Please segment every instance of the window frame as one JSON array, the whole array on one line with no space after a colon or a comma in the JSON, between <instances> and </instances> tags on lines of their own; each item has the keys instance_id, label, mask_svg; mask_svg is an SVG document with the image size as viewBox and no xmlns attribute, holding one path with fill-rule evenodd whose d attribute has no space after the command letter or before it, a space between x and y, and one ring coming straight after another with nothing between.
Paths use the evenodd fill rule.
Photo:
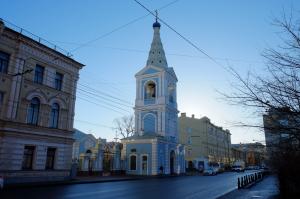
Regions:
<instances>
[{"instance_id":1,"label":"window frame","mask_svg":"<svg viewBox=\"0 0 300 199\"><path fill-rule=\"evenodd\" d=\"M144 100L155 100L157 97L157 83L155 81L151 80L150 80L146 82L145 81L144 88ZM147 94L148 88L150 84L154 85L152 89L155 91L151 94L155 96L152 96Z\"/></svg>"},{"instance_id":2,"label":"window frame","mask_svg":"<svg viewBox=\"0 0 300 199\"><path fill-rule=\"evenodd\" d=\"M64 76L62 73L56 72L55 76L54 87L55 89L61 91L62 89L63 80Z\"/></svg>"},{"instance_id":3,"label":"window frame","mask_svg":"<svg viewBox=\"0 0 300 199\"><path fill-rule=\"evenodd\" d=\"M57 148L53 147L48 147L47 150L46 159L45 166L45 170L53 170L55 169L55 165L56 155ZM50 157L50 161L49 159Z\"/></svg>"},{"instance_id":4,"label":"window frame","mask_svg":"<svg viewBox=\"0 0 300 199\"><path fill-rule=\"evenodd\" d=\"M42 66L38 64L36 64L34 78L34 82L38 84L43 84L44 75L45 71L45 67Z\"/></svg>"},{"instance_id":5,"label":"window frame","mask_svg":"<svg viewBox=\"0 0 300 199\"><path fill-rule=\"evenodd\" d=\"M7 74L8 72L9 63L10 59L10 54L6 53L7 52L0 51L0 73L2 73Z\"/></svg>"},{"instance_id":6,"label":"window frame","mask_svg":"<svg viewBox=\"0 0 300 199\"><path fill-rule=\"evenodd\" d=\"M33 166L35 155L36 147L32 145L25 145L24 148L23 155L22 166L22 170L33 170ZM30 152L30 153L27 151L28 149Z\"/></svg>"},{"instance_id":7,"label":"window frame","mask_svg":"<svg viewBox=\"0 0 300 199\"><path fill-rule=\"evenodd\" d=\"M61 106L57 103L53 103L51 107L50 118L50 122L49 127L52 128L58 128L59 124L60 107ZM58 106L54 108L54 105L56 105Z\"/></svg>"},{"instance_id":8,"label":"window frame","mask_svg":"<svg viewBox=\"0 0 300 199\"><path fill-rule=\"evenodd\" d=\"M39 98L37 97L33 97L35 98L32 98L29 104L27 111L27 124L34 125L38 125L39 120L40 108L41 103ZM37 103L33 103L35 99L37 99Z\"/></svg>"},{"instance_id":9,"label":"window frame","mask_svg":"<svg viewBox=\"0 0 300 199\"><path fill-rule=\"evenodd\" d=\"M129 159L129 170L132 171L137 171L137 155L135 154L130 154ZM132 165L131 162L132 164L131 158L134 157L135 157L135 169L132 169Z\"/></svg>"},{"instance_id":10,"label":"window frame","mask_svg":"<svg viewBox=\"0 0 300 199\"><path fill-rule=\"evenodd\" d=\"M5 93L2 91L0 91L0 108L2 106L4 101L4 97Z\"/></svg>"}]
</instances>

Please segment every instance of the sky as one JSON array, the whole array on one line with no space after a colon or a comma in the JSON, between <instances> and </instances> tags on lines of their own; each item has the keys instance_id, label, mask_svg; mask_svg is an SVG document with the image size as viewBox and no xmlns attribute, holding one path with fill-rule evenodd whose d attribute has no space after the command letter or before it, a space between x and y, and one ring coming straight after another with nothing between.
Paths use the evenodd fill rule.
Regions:
<instances>
[{"instance_id":1,"label":"sky","mask_svg":"<svg viewBox=\"0 0 300 199\"><path fill-rule=\"evenodd\" d=\"M262 122L262 117L253 116L251 111L239 106L233 106L224 101L219 92L231 93L232 89L231 85L236 80L221 66L230 66L243 75L252 70L258 74L264 73L265 61L261 55L265 48L278 46L281 41L278 35L279 29L272 24L273 18L280 18L284 12L288 13L292 10L295 18L299 17L300 1L294 0L255 0L251 1L229 0L224 1L210 0L139 0L152 11L158 9L159 17L191 41L219 63L215 63L203 55L163 24L161 28L161 37L169 66L174 68L178 78L177 95L178 108L181 113L185 111L189 117L192 113L197 118L208 116L214 124L230 130L232 143L264 141L264 134L256 129L238 127L233 124L237 122ZM86 65L80 72L77 94L74 127L87 133L91 133L98 137L105 138L111 140L116 136L112 128L114 119L127 115L133 114L133 109L135 97L135 74L145 66L153 35L152 25L154 21L154 17L148 14L146 10L132 0L42 0L1 0L0 17L29 31L51 42L72 53L74 59ZM87 92L93 93L92 97Z\"/></svg>"}]
</instances>

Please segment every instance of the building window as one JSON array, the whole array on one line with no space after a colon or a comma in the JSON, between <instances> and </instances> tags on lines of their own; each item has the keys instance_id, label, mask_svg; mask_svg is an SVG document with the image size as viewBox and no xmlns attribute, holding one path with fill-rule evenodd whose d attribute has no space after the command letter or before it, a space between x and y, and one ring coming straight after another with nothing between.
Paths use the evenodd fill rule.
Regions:
<instances>
[{"instance_id":1,"label":"building window","mask_svg":"<svg viewBox=\"0 0 300 199\"><path fill-rule=\"evenodd\" d=\"M43 82L44 68L45 67L39 66L41 65L36 65L35 70L34 82L40 84L44 83Z\"/></svg>"},{"instance_id":2,"label":"building window","mask_svg":"<svg viewBox=\"0 0 300 199\"><path fill-rule=\"evenodd\" d=\"M152 81L148 82L145 86L145 94L144 98L147 99L154 99L156 96L156 86L154 82Z\"/></svg>"},{"instance_id":3,"label":"building window","mask_svg":"<svg viewBox=\"0 0 300 199\"><path fill-rule=\"evenodd\" d=\"M0 73L7 73L8 66L9 60L9 54L5 53L0 51Z\"/></svg>"},{"instance_id":4,"label":"building window","mask_svg":"<svg viewBox=\"0 0 300 199\"><path fill-rule=\"evenodd\" d=\"M47 155L46 164L45 168L48 170L50 169L54 169L54 164L55 158L56 148L48 148L47 151Z\"/></svg>"},{"instance_id":5,"label":"building window","mask_svg":"<svg viewBox=\"0 0 300 199\"><path fill-rule=\"evenodd\" d=\"M136 170L136 169L137 161L136 163L137 160L136 155L131 155L130 158L130 170Z\"/></svg>"},{"instance_id":6,"label":"building window","mask_svg":"<svg viewBox=\"0 0 300 199\"><path fill-rule=\"evenodd\" d=\"M59 112L60 107L59 106L57 103L54 103L51 108L50 119L50 127L53 128L58 128Z\"/></svg>"},{"instance_id":7,"label":"building window","mask_svg":"<svg viewBox=\"0 0 300 199\"><path fill-rule=\"evenodd\" d=\"M28 170L32 169L33 160L34 156L35 147L33 146L25 146L24 148L24 152L22 165L22 169L24 170Z\"/></svg>"},{"instance_id":8,"label":"building window","mask_svg":"<svg viewBox=\"0 0 300 199\"><path fill-rule=\"evenodd\" d=\"M63 75L59 73L56 73L55 80L55 89L57 90L61 90L62 88Z\"/></svg>"},{"instance_id":9,"label":"building window","mask_svg":"<svg viewBox=\"0 0 300 199\"><path fill-rule=\"evenodd\" d=\"M0 90L0 106L3 104L4 100L4 92L1 92Z\"/></svg>"},{"instance_id":10,"label":"building window","mask_svg":"<svg viewBox=\"0 0 300 199\"><path fill-rule=\"evenodd\" d=\"M28 109L27 116L27 123L30 124L37 125L38 123L39 112L40 106L40 100L36 97L34 97L31 101Z\"/></svg>"}]
</instances>

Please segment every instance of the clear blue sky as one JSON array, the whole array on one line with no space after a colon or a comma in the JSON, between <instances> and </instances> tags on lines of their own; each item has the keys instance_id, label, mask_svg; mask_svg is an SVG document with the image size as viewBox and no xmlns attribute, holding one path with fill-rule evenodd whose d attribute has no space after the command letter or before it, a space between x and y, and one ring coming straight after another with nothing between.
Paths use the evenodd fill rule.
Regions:
<instances>
[{"instance_id":1,"label":"clear blue sky","mask_svg":"<svg viewBox=\"0 0 300 199\"><path fill-rule=\"evenodd\" d=\"M211 56L217 58L222 65L230 65L243 74L250 69L259 73L263 72L263 60L260 55L266 46L275 46L279 44L278 29L271 25L273 17L281 17L284 8L287 12L293 7L295 17L299 17L300 0L256 0L250 1L230 0L222 1L212 0L208 1L196 0L180 0L158 12L159 16L173 27L192 41ZM132 0L88 0L84 1L74 0L25 0L2 0L0 17L28 30L70 51L79 45L96 38L139 17L143 16L148 13ZM178 86L178 107L181 112L185 112L189 115L193 114L197 117L208 116L214 124L230 129L232 136L232 143L259 141L264 139L263 134L256 130L233 127L232 122L250 120L254 119L249 112L240 108L232 106L221 100L216 90L230 92L230 82L234 81L226 71L206 58L162 24L161 35L169 66L174 67L179 79ZM153 17L147 16L84 47L73 52L75 59L87 65L80 73L79 87L84 88L80 85L87 85L101 91L134 104L135 94L135 81L134 74L145 65L152 38L152 29ZM120 110L121 114L102 107L106 103L117 104L112 101L108 102L104 99L100 100L90 98L88 99L102 106L95 105L77 97L76 106L75 127L86 132L91 132L96 136L111 140L114 136L112 129L104 126L112 126L113 119L133 112L132 108L119 105L126 111ZM153 11L173 1L171 0L139 0ZM78 92L79 97L87 99L87 97ZM90 124L80 121L88 121L97 125Z\"/></svg>"}]
</instances>

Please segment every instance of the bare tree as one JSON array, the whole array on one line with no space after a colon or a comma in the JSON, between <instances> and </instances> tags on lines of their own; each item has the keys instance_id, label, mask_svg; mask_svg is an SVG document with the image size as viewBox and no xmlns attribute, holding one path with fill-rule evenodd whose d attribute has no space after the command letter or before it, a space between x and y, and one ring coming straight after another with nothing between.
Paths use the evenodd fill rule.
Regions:
<instances>
[{"instance_id":1,"label":"bare tree","mask_svg":"<svg viewBox=\"0 0 300 199\"><path fill-rule=\"evenodd\" d=\"M300 75L300 24L298 20L294 20L293 17L287 17L283 15L282 20L274 19L274 24L281 30L280 35L282 39L282 44L278 47L266 49L262 55L266 61L266 73L259 75L249 72L245 78L235 70L231 69L232 74L239 83L233 85L233 93L222 93L226 100L233 104L250 108L256 114L267 116L269 117L264 117L265 125L255 124L257 125L241 123L242 126L249 126L258 128L273 134L279 138L284 134L284 138L279 143L277 139L271 144L274 149L272 157L273 165L278 172L281 193L285 196L293 196L289 194L300 194L297 188L300 184L299 180L300 167L296 165L300 163Z\"/></svg>"},{"instance_id":2,"label":"bare tree","mask_svg":"<svg viewBox=\"0 0 300 199\"><path fill-rule=\"evenodd\" d=\"M116 118L113 122L114 124L114 128L112 128L116 131L117 135L117 136L121 136L122 138L126 138L131 136L134 135L135 128L134 127L134 116L132 115L128 115L130 116L124 116L120 118Z\"/></svg>"}]
</instances>

